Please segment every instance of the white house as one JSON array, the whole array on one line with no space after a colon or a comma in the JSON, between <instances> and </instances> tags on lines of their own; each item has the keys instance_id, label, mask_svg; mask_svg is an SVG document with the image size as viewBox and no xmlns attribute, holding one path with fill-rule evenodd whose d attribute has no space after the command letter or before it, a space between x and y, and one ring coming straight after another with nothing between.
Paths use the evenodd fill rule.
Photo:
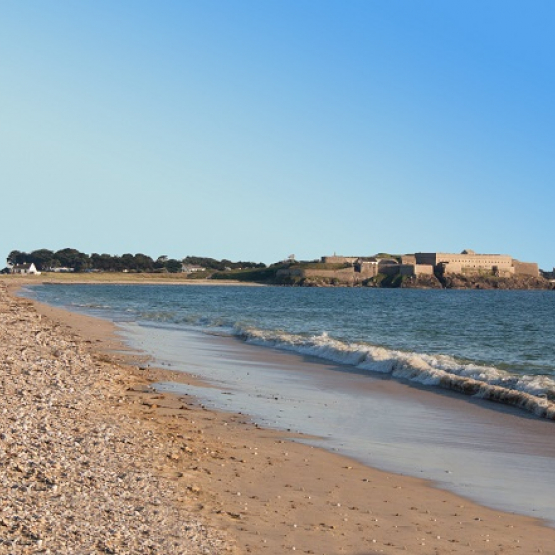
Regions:
<instances>
[{"instance_id":1,"label":"white house","mask_svg":"<svg viewBox=\"0 0 555 555\"><path fill-rule=\"evenodd\" d=\"M196 265L186 264L182 264L182 272L185 273L189 273L202 272L206 270L206 269L207 268Z\"/></svg>"},{"instance_id":2,"label":"white house","mask_svg":"<svg viewBox=\"0 0 555 555\"><path fill-rule=\"evenodd\" d=\"M37 270L36 266L32 263L28 264L17 264L11 267L11 274L32 274L39 275L41 272Z\"/></svg>"},{"instance_id":3,"label":"white house","mask_svg":"<svg viewBox=\"0 0 555 555\"><path fill-rule=\"evenodd\" d=\"M64 267L51 267L45 270L48 272L59 273L69 273L74 272L74 268Z\"/></svg>"}]
</instances>

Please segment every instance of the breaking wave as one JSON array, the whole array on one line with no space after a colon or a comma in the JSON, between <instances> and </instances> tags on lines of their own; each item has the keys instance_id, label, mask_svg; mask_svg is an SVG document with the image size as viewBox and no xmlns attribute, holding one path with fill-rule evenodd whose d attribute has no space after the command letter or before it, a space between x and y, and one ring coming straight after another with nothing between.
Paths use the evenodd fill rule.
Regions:
<instances>
[{"instance_id":1,"label":"breaking wave","mask_svg":"<svg viewBox=\"0 0 555 555\"><path fill-rule=\"evenodd\" d=\"M233 333L248 343L276 348L316 357L336 363L352 366L360 370L385 374L398 379L446 389L516 407L533 413L539 417L555 420L555 382L553 378L543 375L515 375L498 368L459 361L453 357L445 355L432 355L394 350L362 343L347 343L331 338L325 333L309 337L278 331L268 331L236 325Z\"/></svg>"}]
</instances>

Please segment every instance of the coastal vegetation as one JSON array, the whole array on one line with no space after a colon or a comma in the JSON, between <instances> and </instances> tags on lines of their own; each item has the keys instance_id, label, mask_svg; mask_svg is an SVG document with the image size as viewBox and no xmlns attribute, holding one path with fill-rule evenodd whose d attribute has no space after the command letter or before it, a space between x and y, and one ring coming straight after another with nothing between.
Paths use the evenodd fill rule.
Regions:
<instances>
[{"instance_id":1,"label":"coastal vegetation","mask_svg":"<svg viewBox=\"0 0 555 555\"><path fill-rule=\"evenodd\" d=\"M42 249L35 250L29 253L16 250L12 250L7 257L7 263L11 266L26 264L34 264L38 271L44 272L51 271L94 272L176 273L182 272L184 266L193 266L202 268L203 278L215 271L231 270L241 268L265 268L264 263L244 262L233 262L226 259L220 260L204 257L188 256L181 260L162 255L155 259L143 253L116 255L93 253L89 255L72 248L65 248L57 251Z\"/></svg>"},{"instance_id":2,"label":"coastal vegetation","mask_svg":"<svg viewBox=\"0 0 555 555\"><path fill-rule=\"evenodd\" d=\"M273 265L266 268L251 268L218 272L212 274L211 278L217 280L235 280L245 282L278 283L276 276L277 270L279 269L279 265Z\"/></svg>"}]
</instances>

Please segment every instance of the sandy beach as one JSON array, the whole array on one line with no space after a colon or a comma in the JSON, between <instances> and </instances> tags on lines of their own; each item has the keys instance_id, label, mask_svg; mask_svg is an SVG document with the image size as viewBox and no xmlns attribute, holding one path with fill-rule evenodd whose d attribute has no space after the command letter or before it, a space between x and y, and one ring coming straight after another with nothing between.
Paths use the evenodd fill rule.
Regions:
<instances>
[{"instance_id":1,"label":"sandy beach","mask_svg":"<svg viewBox=\"0 0 555 555\"><path fill-rule=\"evenodd\" d=\"M406 553L440 555L470 553L494 554L554 552L555 530L530 518L492 510L433 487L425 481L376 470L333 453L294 442L294 436L257 427L247 416L206 410L195 398L157 393L150 385L160 381L195 383L193 376L149 367L139 354L127 352L111 323L12 297L19 280L5 280L0 292L0 333L2 337L2 395L0 448L1 468L0 553L280 553L289 552L362 555Z\"/></svg>"},{"instance_id":2,"label":"sandy beach","mask_svg":"<svg viewBox=\"0 0 555 555\"><path fill-rule=\"evenodd\" d=\"M219 279L215 280L200 278L189 278L187 274L179 273L162 273L158 274L150 273L101 272L97 273L61 273L47 272L42 274L32 275L6 275L2 278L9 284L34 284L38 283L61 284L67 283L72 284L100 284L104 283L115 284L163 284L167 285L224 286L228 285L250 287L264 287L264 285L252 282Z\"/></svg>"}]
</instances>

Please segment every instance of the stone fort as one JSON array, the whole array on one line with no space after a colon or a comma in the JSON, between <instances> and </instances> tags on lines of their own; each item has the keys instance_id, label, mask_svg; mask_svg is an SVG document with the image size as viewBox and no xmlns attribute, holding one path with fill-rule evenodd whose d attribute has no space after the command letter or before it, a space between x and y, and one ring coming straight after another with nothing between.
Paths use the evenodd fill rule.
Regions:
<instances>
[{"instance_id":1,"label":"stone fort","mask_svg":"<svg viewBox=\"0 0 555 555\"><path fill-rule=\"evenodd\" d=\"M492 274L501 277L508 277L514 275L527 275L536 277L540 275L538 264L518 261L509 255L495 254L479 254L472 250L466 249L459 254L438 252L428 253L419 252L412 255L403 255L400 259L392 258L325 256L320 260L324 263L352 265L353 271L368 277L372 277L380 273L388 275L394 275L398 274L410 276L431 275L435 273L452 274Z\"/></svg>"}]
</instances>

